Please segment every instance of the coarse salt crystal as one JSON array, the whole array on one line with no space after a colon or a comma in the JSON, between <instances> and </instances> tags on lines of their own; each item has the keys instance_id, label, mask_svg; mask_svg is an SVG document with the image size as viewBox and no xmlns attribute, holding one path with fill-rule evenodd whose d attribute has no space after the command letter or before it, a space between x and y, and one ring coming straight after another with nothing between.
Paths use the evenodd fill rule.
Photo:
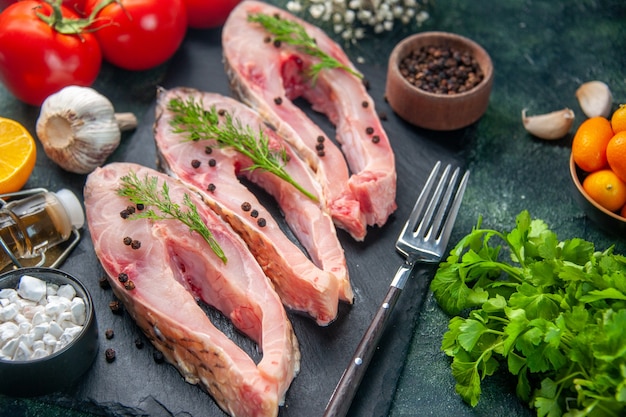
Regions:
<instances>
[{"instance_id":1,"label":"coarse salt crystal","mask_svg":"<svg viewBox=\"0 0 626 417\"><path fill-rule=\"evenodd\" d=\"M60 286L57 292L57 295L64 298L68 300L72 300L76 295L76 292L73 286L68 284L66 284Z\"/></svg>"},{"instance_id":2,"label":"coarse salt crystal","mask_svg":"<svg viewBox=\"0 0 626 417\"><path fill-rule=\"evenodd\" d=\"M46 295L46 282L37 278L27 275L21 277L17 292L22 298L38 302Z\"/></svg>"}]
</instances>

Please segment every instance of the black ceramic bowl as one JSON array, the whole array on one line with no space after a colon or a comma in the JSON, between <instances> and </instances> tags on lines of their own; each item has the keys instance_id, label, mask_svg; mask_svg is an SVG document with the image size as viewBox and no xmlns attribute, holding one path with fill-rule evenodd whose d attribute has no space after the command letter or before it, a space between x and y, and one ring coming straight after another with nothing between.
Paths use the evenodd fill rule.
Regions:
<instances>
[{"instance_id":1,"label":"black ceramic bowl","mask_svg":"<svg viewBox=\"0 0 626 417\"><path fill-rule=\"evenodd\" d=\"M0 359L0 393L11 396L26 397L42 395L62 390L74 384L91 366L98 352L98 331L92 299L88 291L78 279L60 270L49 268L34 267L13 270L0 275L0 289L9 288L16 289L22 276L27 275L60 285L69 284L73 286L77 295L85 301L86 311L86 320L82 329L73 339L70 343L58 351L42 358L22 361Z\"/></svg>"},{"instance_id":2,"label":"black ceramic bowl","mask_svg":"<svg viewBox=\"0 0 626 417\"><path fill-rule=\"evenodd\" d=\"M570 158L570 173L574 189L574 195L575 199L588 217L603 230L608 233L620 236L626 236L626 219L615 213L611 212L598 204L587 194L581 185L586 175L576 164L572 155Z\"/></svg>"}]
</instances>

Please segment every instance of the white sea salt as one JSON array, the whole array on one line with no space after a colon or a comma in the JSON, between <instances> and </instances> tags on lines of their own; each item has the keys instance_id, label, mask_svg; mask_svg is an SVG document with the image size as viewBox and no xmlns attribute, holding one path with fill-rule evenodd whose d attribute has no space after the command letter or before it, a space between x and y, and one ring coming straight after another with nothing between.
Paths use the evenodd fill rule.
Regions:
<instances>
[{"instance_id":1,"label":"white sea salt","mask_svg":"<svg viewBox=\"0 0 626 417\"><path fill-rule=\"evenodd\" d=\"M60 285L53 284L32 276L25 275L20 278L17 289L0 289L0 359L22 361L42 358L61 349L70 343L81 332L86 320L86 307L84 299L77 295L74 287L69 284Z\"/></svg>"}]
</instances>

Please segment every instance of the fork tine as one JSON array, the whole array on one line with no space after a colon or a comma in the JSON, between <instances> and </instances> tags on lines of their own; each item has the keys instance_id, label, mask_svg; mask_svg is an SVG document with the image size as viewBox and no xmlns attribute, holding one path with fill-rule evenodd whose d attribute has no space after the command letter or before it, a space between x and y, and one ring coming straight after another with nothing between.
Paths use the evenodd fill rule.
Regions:
<instances>
[{"instance_id":1,"label":"fork tine","mask_svg":"<svg viewBox=\"0 0 626 417\"><path fill-rule=\"evenodd\" d=\"M442 199L443 192L446 188L447 179L452 165L447 165L435 189L434 194L430 197L428 207L416 229L414 229L413 236L417 237L420 236L425 240L429 240L433 231L437 232L439 228L438 224L441 222L441 218L445 211L445 207L439 207L446 201L446 198ZM438 213L437 219L433 219L433 214ZM446 193L447 199L449 199L449 193ZM435 232L435 238L437 235Z\"/></svg>"},{"instance_id":2,"label":"fork tine","mask_svg":"<svg viewBox=\"0 0 626 417\"><path fill-rule=\"evenodd\" d=\"M449 238L454 225L457 214L462 202L465 189L467 185L469 178L469 171L466 171L461 179L459 184L456 190L455 196L444 224L439 237L438 240L446 242ZM449 188L452 190L453 186Z\"/></svg>"},{"instance_id":3,"label":"fork tine","mask_svg":"<svg viewBox=\"0 0 626 417\"><path fill-rule=\"evenodd\" d=\"M400 237L406 236L407 232L413 232L416 230L418 221L422 216L423 207L428 203L430 191L435 183L441 165L441 161L437 161L430 174L416 201L412 210L400 234Z\"/></svg>"}]
</instances>

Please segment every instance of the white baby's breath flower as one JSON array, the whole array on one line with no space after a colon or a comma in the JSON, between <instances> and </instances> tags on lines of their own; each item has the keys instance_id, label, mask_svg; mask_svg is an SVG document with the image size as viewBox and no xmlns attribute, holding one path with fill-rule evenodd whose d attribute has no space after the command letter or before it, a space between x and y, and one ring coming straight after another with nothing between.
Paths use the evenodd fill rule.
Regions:
<instances>
[{"instance_id":1,"label":"white baby's breath flower","mask_svg":"<svg viewBox=\"0 0 626 417\"><path fill-rule=\"evenodd\" d=\"M359 40L365 38L368 32L379 34L393 30L396 22L405 25L415 23L419 26L430 17L424 7L431 0L289 0L286 4L286 9L293 13L302 15L316 23L329 23L330 28L334 33L350 43L355 43Z\"/></svg>"}]
</instances>

